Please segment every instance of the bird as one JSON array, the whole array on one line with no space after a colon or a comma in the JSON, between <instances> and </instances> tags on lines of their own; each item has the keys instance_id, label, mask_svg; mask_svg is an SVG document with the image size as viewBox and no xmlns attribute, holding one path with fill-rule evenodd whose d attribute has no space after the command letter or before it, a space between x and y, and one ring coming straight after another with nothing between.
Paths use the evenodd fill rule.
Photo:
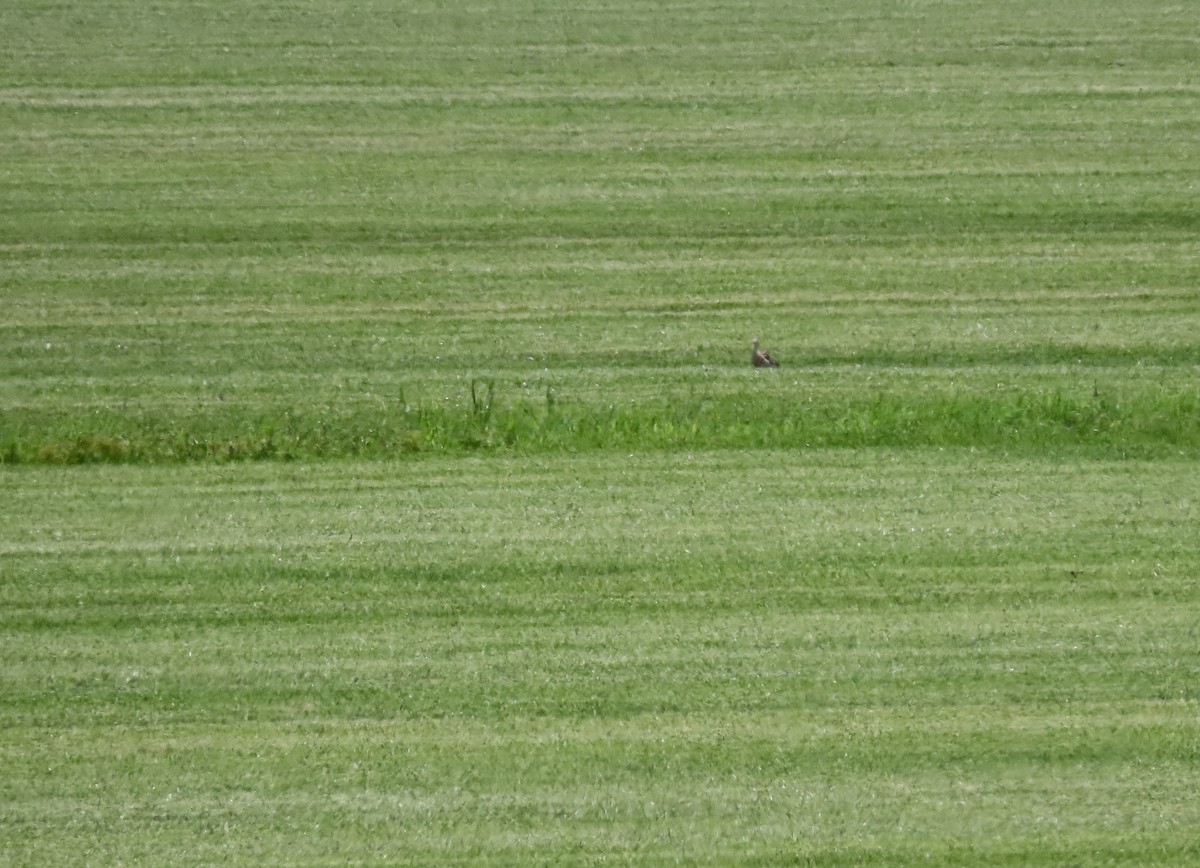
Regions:
<instances>
[{"instance_id":1,"label":"bird","mask_svg":"<svg viewBox=\"0 0 1200 868\"><path fill-rule=\"evenodd\" d=\"M770 368L779 368L779 363L773 359L769 352L760 349L758 337L752 340L752 363L754 367L759 368L767 367Z\"/></svg>"}]
</instances>

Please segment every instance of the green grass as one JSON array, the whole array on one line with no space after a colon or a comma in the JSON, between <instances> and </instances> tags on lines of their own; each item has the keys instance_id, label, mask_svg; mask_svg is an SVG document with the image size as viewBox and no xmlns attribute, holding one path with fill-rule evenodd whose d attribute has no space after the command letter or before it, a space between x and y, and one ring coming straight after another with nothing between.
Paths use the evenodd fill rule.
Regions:
<instances>
[{"instance_id":1,"label":"green grass","mask_svg":"<svg viewBox=\"0 0 1200 868\"><path fill-rule=\"evenodd\" d=\"M974 391L909 377L907 384L876 382L859 390L817 395L797 380L782 384L759 382L753 374L725 375L675 384L669 391L616 403L558 396L555 385L546 385L543 397L531 397L528 383L514 384L507 402L492 379L463 385L469 404L409 404L403 389L393 396L368 396L363 400L256 408L254 415L210 411L171 416L158 408L102 410L83 418L64 410L37 430L30 416L15 423L2 453L9 463L80 464L272 459L298 460L346 456L377 457L433 452L453 454L483 450L519 453L663 449L862 447L869 446L1005 448L1022 454L1066 448L1133 457L1193 453L1200 442L1200 403L1192 390L1163 386L1120 399L1075 387L1072 394L1045 385L1029 391L989 385ZM39 439L39 432L54 429L53 439Z\"/></svg>"},{"instance_id":2,"label":"green grass","mask_svg":"<svg viewBox=\"0 0 1200 868\"><path fill-rule=\"evenodd\" d=\"M0 575L0 861L21 864L307 863L1178 864L1197 861L1196 498L1200 449L1200 107L1192 10L1178 2L867 2L507 3L95 2L82 9L28 0L0 11ZM749 367L754 335L784 364L777 372Z\"/></svg>"},{"instance_id":3,"label":"green grass","mask_svg":"<svg viewBox=\"0 0 1200 868\"><path fill-rule=\"evenodd\" d=\"M975 454L837 450L633 457L480 458L250 467L20 469L5 538L5 828L15 861L122 860L447 861L880 861L1048 862L1168 864L1195 859L1197 694L1195 549L1186 535L1198 520L1194 461L1018 461Z\"/></svg>"},{"instance_id":4,"label":"green grass","mask_svg":"<svg viewBox=\"0 0 1200 868\"><path fill-rule=\"evenodd\" d=\"M912 4L896 10L698 3L676 11L613 3L554 12L521 2L480 10L276 3L234 14L223 5L108 3L64 19L57 6L26 3L0 14L17 48L0 64L0 290L5 296L0 457L5 463L379 455L492 448L528 452L632 446L999 445L1039 450L1085 439L1111 454L1173 454L1196 447L1198 260L1196 254L1197 104L1185 10L1169 3L1100 10L1093 4ZM787 389L746 385L746 345L756 333L786 362ZM494 385L494 415L482 424L469 397L472 381ZM764 445L755 426L780 421Z\"/></svg>"}]
</instances>

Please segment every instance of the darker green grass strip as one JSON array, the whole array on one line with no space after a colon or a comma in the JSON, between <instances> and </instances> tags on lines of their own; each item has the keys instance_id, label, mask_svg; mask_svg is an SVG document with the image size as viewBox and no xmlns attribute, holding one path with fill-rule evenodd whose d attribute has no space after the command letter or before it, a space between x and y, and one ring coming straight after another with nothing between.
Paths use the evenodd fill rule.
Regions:
<instances>
[{"instance_id":1,"label":"darker green grass strip","mask_svg":"<svg viewBox=\"0 0 1200 868\"><path fill-rule=\"evenodd\" d=\"M0 461L8 464L169 463L357 457L382 458L421 453L460 454L487 452L530 454L614 450L749 448L976 447L1031 451L1076 447L1115 457L1150 457L1200 449L1200 399L1193 390L1145 392L1121 399L1108 398L1097 390L1028 392L996 396L892 394L861 395L841 403L828 398L804 401L793 395L763 391L710 399L699 393L662 398L651 404L602 405L559 397L550 389L543 400L507 400L491 386L477 386L467 406L323 407L248 414L205 412L180 417L114 411L89 417L84 424L65 415L8 420L0 432Z\"/></svg>"}]
</instances>

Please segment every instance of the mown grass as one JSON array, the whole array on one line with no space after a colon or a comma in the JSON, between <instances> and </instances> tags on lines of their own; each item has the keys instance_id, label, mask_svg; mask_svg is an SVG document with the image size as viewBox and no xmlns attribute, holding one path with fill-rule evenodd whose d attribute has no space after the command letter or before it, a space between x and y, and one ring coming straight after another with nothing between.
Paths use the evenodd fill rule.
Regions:
<instances>
[{"instance_id":1,"label":"mown grass","mask_svg":"<svg viewBox=\"0 0 1200 868\"><path fill-rule=\"evenodd\" d=\"M1195 462L1015 460L962 451L917 455L883 449L546 458L431 458L402 465L378 462L179 468L20 468L4 531L5 847L10 859L471 862L627 861L786 862L1177 863L1195 858L1196 704Z\"/></svg>"},{"instance_id":2,"label":"mown grass","mask_svg":"<svg viewBox=\"0 0 1200 868\"><path fill-rule=\"evenodd\" d=\"M683 3L326 4L96 1L83 10L30 0L0 9L0 436L0 860L16 864L329 863L1185 864L1197 860L1196 458L1200 428L1200 251L1196 207L1200 121L1190 9L1178 3L1009 2ZM778 372L750 369L754 335L784 363Z\"/></svg>"},{"instance_id":3,"label":"mown grass","mask_svg":"<svg viewBox=\"0 0 1200 868\"><path fill-rule=\"evenodd\" d=\"M769 3L752 9L696 2L684 14L604 3L553 13L523 2L489 10L486 29L462 8L369 6L335 18L320 4L273 3L241 17L205 4L170 4L155 12L114 0L64 23L56 7L29 2L1 14L18 48L0 66L1 291L5 294L0 458L7 462L350 456L499 448L525 451L652 446L858 445L862 443L1053 447L1091 430L1097 448L1157 455L1195 447L1197 379L1196 102L1179 6L1144 2L1134 10L1098 10L1087 4L816 9ZM783 358L796 391L727 402L755 334ZM483 427L468 398L472 381L495 384L494 414ZM879 395L878 381L911 374L920 385L937 393ZM781 433L754 430L778 417L777 402L793 401ZM551 393L570 418L547 411Z\"/></svg>"}]
</instances>

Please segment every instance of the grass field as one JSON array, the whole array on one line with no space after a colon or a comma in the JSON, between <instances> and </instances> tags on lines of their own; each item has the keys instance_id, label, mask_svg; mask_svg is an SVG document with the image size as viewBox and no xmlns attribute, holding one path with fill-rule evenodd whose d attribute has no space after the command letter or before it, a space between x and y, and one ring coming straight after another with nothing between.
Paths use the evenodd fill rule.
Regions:
<instances>
[{"instance_id":1,"label":"grass field","mask_svg":"<svg viewBox=\"0 0 1200 868\"><path fill-rule=\"evenodd\" d=\"M321 863L1184 864L1200 860L1200 648L1197 632L1200 504L1200 83L1193 11L1178 2L682 2L333 3L325 0L63 4L23 0L0 10L0 711L0 862L16 864ZM784 364L777 372L749 367L754 335Z\"/></svg>"},{"instance_id":2,"label":"grass field","mask_svg":"<svg viewBox=\"0 0 1200 868\"><path fill-rule=\"evenodd\" d=\"M419 461L151 468L19 468L5 539L5 839L13 862L317 861L591 861L1097 863L1175 864L1196 858L1196 552L1187 535L1199 519L1194 462L1018 460L960 453L759 450L707 455L424 459Z\"/></svg>"}]
</instances>

